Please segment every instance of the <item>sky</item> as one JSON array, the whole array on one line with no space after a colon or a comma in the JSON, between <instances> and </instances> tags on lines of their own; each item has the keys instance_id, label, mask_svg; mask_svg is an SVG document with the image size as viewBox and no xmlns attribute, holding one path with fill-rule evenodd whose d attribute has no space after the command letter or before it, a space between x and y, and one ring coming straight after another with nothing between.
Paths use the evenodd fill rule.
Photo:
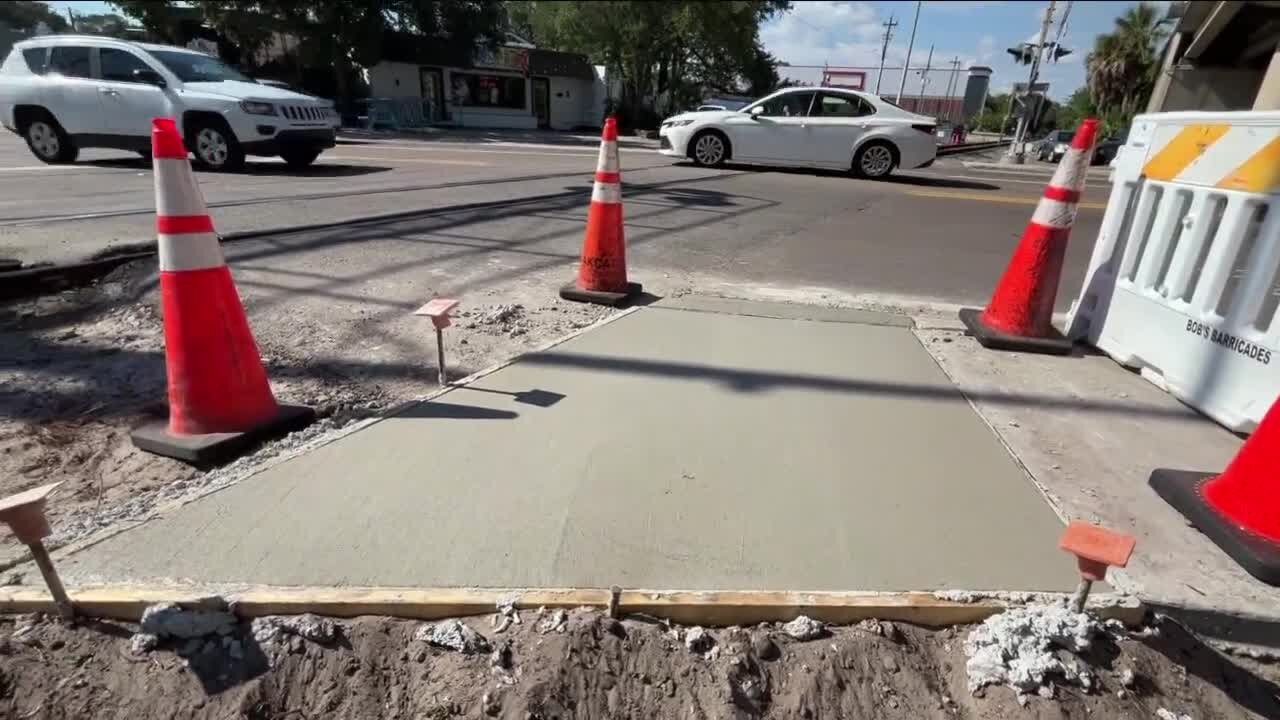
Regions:
<instances>
[{"instance_id":1,"label":"sky","mask_svg":"<svg viewBox=\"0 0 1280 720\"><path fill-rule=\"evenodd\" d=\"M888 51L886 65L901 67L905 59L916 3L911 1L829 0L795 0L792 11L771 20L760 30L767 51L792 66L779 69L782 76L816 84L821 78L822 69L794 67L802 65L865 66L874 68L878 63L885 23L892 16L898 21ZM1037 40L1046 0L980 1L946 0L923 2L910 63L912 68L925 65L930 45L935 45L933 65L942 69L927 73L925 94L942 94L951 82L950 62L958 57L960 61L956 84L962 88L967 67L976 64L993 67L991 92L1007 92L1014 81L1026 82L1030 67L1017 65L1005 50L1020 42ZM1050 82L1049 96L1062 101L1084 84L1083 58L1098 34L1110 31L1115 18L1136 2L1129 0L1081 0L1073 3L1062 43L1076 52L1042 68L1040 82ZM113 12L106 3L64 0L47 2L62 13L69 6L84 14ZM881 85L881 94L896 92L901 72L886 70ZM913 71L908 75L906 94L919 94L921 77ZM1065 2L1058 2L1051 38L1056 36ZM868 71L867 88L874 90L876 71Z\"/></svg>"},{"instance_id":2,"label":"sky","mask_svg":"<svg viewBox=\"0 0 1280 720\"><path fill-rule=\"evenodd\" d=\"M961 70L956 81L963 88L964 71L971 65L987 65L994 70L990 92L1007 92L1014 81L1027 82L1030 67L1016 64L1006 50L1021 42L1036 41L1047 2L1022 0L1005 2L948 0L922 3L910 67L924 67L931 44L935 46L932 65L944 68L927 74L926 94L944 94L950 81L950 62L958 56ZM901 67L906 57L916 2L796 0L790 13L774 18L761 28L761 36L767 50L780 60L795 65L870 66L866 88L874 91L884 28L891 15L898 21L887 54L886 65ZM1076 52L1043 67L1039 82L1050 82L1049 96L1061 101L1084 84L1083 58L1099 33L1110 32L1116 18L1136 2L1083 0L1073 3L1061 44ZM821 68L783 67L780 75L815 84L821 80ZM885 71L880 94L895 93L901 79L900 71ZM922 77L913 70L907 77L905 94L919 94ZM1055 37L1065 4L1058 1L1050 41Z\"/></svg>"}]
</instances>

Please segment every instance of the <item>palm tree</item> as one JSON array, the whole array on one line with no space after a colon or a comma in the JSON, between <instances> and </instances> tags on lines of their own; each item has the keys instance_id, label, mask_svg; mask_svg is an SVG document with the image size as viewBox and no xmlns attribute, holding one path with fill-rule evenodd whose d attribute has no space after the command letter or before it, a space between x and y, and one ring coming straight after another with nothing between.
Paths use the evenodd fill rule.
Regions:
<instances>
[{"instance_id":1,"label":"palm tree","mask_svg":"<svg viewBox=\"0 0 1280 720\"><path fill-rule=\"evenodd\" d=\"M1097 36L1093 49L1086 58L1087 80L1091 97L1100 112L1127 120L1149 96L1159 69L1159 48L1165 36L1163 26L1164 21L1155 5L1141 2L1116 19L1113 32Z\"/></svg>"}]
</instances>

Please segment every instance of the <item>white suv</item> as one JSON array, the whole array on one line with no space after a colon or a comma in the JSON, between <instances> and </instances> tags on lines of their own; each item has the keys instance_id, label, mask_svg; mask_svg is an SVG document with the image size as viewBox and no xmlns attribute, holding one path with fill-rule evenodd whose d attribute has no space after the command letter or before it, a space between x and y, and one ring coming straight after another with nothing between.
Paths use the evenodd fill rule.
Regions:
<instances>
[{"instance_id":1,"label":"white suv","mask_svg":"<svg viewBox=\"0 0 1280 720\"><path fill-rule=\"evenodd\" d=\"M113 148L133 151L149 157L152 118L166 116L177 118L187 145L201 165L214 170L234 170L242 166L245 155L280 156L292 167L309 166L323 150L334 146L336 117L332 102L256 82L211 56L181 48L129 42L94 36L45 36L17 43L0 68L0 124L25 138L34 155L46 163L73 162L81 148Z\"/></svg>"}]
</instances>

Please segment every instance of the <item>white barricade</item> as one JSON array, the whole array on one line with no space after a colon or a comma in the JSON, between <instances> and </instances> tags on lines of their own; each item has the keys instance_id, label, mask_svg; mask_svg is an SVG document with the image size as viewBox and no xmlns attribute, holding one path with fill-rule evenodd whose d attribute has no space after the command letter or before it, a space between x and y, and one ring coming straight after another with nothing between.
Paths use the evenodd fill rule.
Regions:
<instances>
[{"instance_id":1,"label":"white barricade","mask_svg":"<svg viewBox=\"0 0 1280 720\"><path fill-rule=\"evenodd\" d=\"M1187 112L1145 115L1135 118L1128 141L1114 163L1113 187L1081 293L1069 315L1069 336L1093 345L1233 431L1251 432L1280 392L1280 160L1280 111L1223 113Z\"/></svg>"}]
</instances>

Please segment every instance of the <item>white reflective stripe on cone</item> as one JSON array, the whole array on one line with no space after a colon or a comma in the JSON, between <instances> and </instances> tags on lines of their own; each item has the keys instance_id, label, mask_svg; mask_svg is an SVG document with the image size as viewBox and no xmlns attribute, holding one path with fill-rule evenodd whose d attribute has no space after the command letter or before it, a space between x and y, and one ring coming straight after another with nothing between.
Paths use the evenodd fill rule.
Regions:
<instances>
[{"instance_id":1,"label":"white reflective stripe on cone","mask_svg":"<svg viewBox=\"0 0 1280 720\"><path fill-rule=\"evenodd\" d=\"M1072 148L1067 151L1055 172L1049 185L1072 190L1082 190L1089 165L1089 160L1084 151Z\"/></svg>"},{"instance_id":2,"label":"white reflective stripe on cone","mask_svg":"<svg viewBox=\"0 0 1280 720\"><path fill-rule=\"evenodd\" d=\"M599 153L597 170L604 172L619 172L620 170L617 145L616 141L602 141Z\"/></svg>"},{"instance_id":3,"label":"white reflective stripe on cone","mask_svg":"<svg viewBox=\"0 0 1280 720\"><path fill-rule=\"evenodd\" d=\"M1031 220L1032 223L1056 229L1069 228L1073 223L1077 207L1076 203L1069 203L1048 198L1041 198Z\"/></svg>"},{"instance_id":4,"label":"white reflective stripe on cone","mask_svg":"<svg viewBox=\"0 0 1280 720\"><path fill-rule=\"evenodd\" d=\"M158 215L171 216L190 216L207 214L205 202L189 163L186 159L154 158L154 179Z\"/></svg>"},{"instance_id":5,"label":"white reflective stripe on cone","mask_svg":"<svg viewBox=\"0 0 1280 720\"><path fill-rule=\"evenodd\" d=\"M621 204L621 187L619 183L608 183L597 181L594 184L591 201L594 203L617 204Z\"/></svg>"},{"instance_id":6,"label":"white reflective stripe on cone","mask_svg":"<svg viewBox=\"0 0 1280 720\"><path fill-rule=\"evenodd\" d=\"M162 234L158 235L159 249L159 263L161 271L181 271L206 269L220 267L225 264L218 239L215 233L189 233L185 234Z\"/></svg>"}]
</instances>

